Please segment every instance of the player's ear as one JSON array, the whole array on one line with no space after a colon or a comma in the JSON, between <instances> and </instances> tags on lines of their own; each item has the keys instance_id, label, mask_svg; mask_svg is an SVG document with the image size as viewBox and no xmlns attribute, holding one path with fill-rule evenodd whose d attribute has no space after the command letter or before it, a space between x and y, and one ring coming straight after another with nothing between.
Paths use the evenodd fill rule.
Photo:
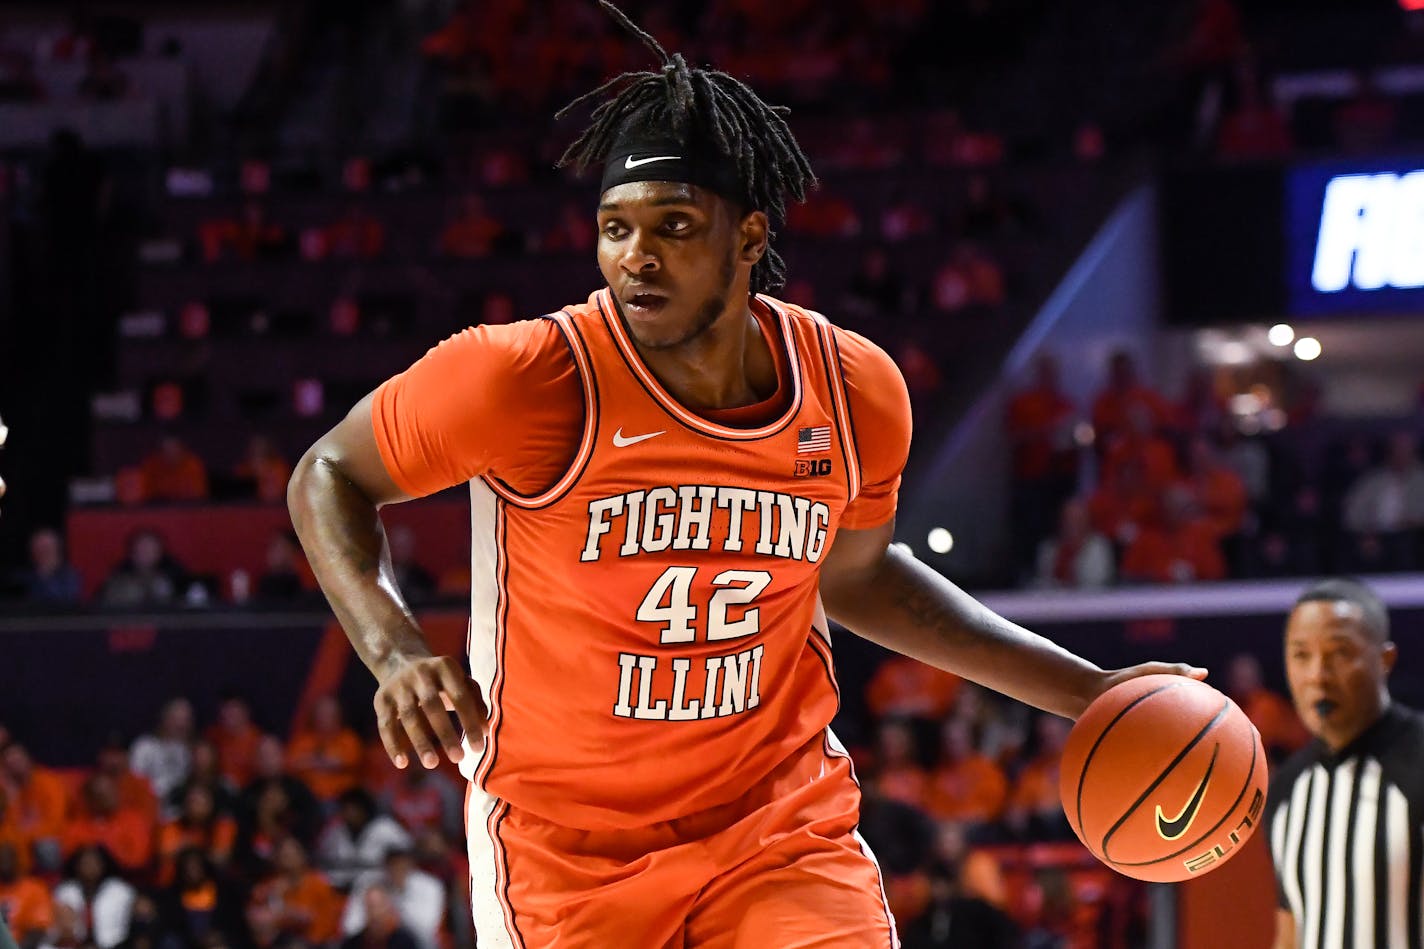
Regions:
<instances>
[{"instance_id":1,"label":"player's ear","mask_svg":"<svg viewBox=\"0 0 1424 949\"><path fill-rule=\"evenodd\" d=\"M1397 660L1398 652L1396 644L1391 641L1386 641L1381 648L1381 660L1384 672L1387 676L1393 669Z\"/></svg>"},{"instance_id":2,"label":"player's ear","mask_svg":"<svg viewBox=\"0 0 1424 949\"><path fill-rule=\"evenodd\" d=\"M761 211L750 211L742 217L739 229L739 258L741 262L752 265L758 262L765 253L768 241L769 222L765 213Z\"/></svg>"}]
</instances>

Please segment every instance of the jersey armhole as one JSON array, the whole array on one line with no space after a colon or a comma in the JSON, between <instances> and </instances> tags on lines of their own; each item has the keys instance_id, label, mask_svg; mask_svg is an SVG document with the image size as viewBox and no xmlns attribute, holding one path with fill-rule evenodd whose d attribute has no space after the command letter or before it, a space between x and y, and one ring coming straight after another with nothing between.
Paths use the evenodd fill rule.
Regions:
<instances>
[{"instance_id":1,"label":"jersey armhole","mask_svg":"<svg viewBox=\"0 0 1424 949\"><path fill-rule=\"evenodd\" d=\"M834 337L834 329L825 317L817 313L809 313L814 320L826 369L830 393L836 415L837 427L847 471L848 504L855 501L861 491L863 474L848 397L844 381L839 349Z\"/></svg>"},{"instance_id":2,"label":"jersey armhole","mask_svg":"<svg viewBox=\"0 0 1424 949\"><path fill-rule=\"evenodd\" d=\"M587 464L596 441L599 414L597 388L586 343L567 311L559 311L543 317L554 322L559 329L573 357L583 390L584 404L584 425L577 451L567 470L552 486L537 495L524 495L492 475L482 475L481 479L500 497L511 504L526 509L542 508L559 500L578 480Z\"/></svg>"}]
</instances>

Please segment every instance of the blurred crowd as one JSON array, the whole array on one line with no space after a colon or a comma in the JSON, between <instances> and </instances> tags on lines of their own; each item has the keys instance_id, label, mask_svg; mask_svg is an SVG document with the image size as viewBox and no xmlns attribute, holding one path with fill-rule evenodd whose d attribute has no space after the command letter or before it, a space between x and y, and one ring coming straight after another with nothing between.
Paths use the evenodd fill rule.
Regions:
<instances>
[{"instance_id":1,"label":"blurred crowd","mask_svg":"<svg viewBox=\"0 0 1424 949\"><path fill-rule=\"evenodd\" d=\"M1373 573L1418 569L1424 549L1424 469L1414 425L1376 431L1360 428L1320 449L1311 439L1317 406L1309 391L1288 408L1275 406L1243 416L1235 413L1205 369L1192 375L1177 399L1169 398L1141 377L1131 356L1123 351L1111 356L1102 385L1089 406L1079 406L1063 392L1056 360L1046 355L1037 362L1033 382L1012 395L1006 417L1007 438L1012 447L1014 546L1020 582L1045 587L1098 587L1119 583L1178 583L1235 578L1292 577L1326 572Z\"/></svg>"},{"instance_id":2,"label":"blurred crowd","mask_svg":"<svg viewBox=\"0 0 1424 949\"><path fill-rule=\"evenodd\" d=\"M89 768L53 769L34 759L22 737L0 727L0 906L23 949L185 949L292 949L338 945L352 949L436 949L471 945L467 860L463 848L462 791L452 770L393 769L380 746L364 740L344 722L340 705L330 695L316 700L288 741L259 729L243 697L224 697L213 721L201 729L186 698L166 703L153 730L130 741L112 735Z\"/></svg>"}]
</instances>

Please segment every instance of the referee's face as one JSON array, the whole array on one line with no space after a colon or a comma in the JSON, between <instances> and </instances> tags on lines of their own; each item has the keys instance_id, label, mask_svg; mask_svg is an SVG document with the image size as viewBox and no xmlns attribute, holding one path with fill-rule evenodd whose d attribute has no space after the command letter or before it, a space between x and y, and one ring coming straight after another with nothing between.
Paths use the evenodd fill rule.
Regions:
<instances>
[{"instance_id":1,"label":"referee's face","mask_svg":"<svg viewBox=\"0 0 1424 949\"><path fill-rule=\"evenodd\" d=\"M1380 717L1388 701L1386 679L1395 659L1395 644L1383 641L1365 626L1359 606L1343 601L1309 601L1298 606L1290 615L1286 632L1286 670L1294 704L1308 730L1336 751L1346 746Z\"/></svg>"}]
</instances>

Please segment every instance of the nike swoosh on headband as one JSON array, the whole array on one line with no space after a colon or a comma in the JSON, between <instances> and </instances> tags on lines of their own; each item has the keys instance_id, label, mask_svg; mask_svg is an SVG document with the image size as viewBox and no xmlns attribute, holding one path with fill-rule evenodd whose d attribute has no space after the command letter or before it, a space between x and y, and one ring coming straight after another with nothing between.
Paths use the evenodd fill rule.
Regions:
<instances>
[{"instance_id":1,"label":"nike swoosh on headband","mask_svg":"<svg viewBox=\"0 0 1424 949\"><path fill-rule=\"evenodd\" d=\"M631 155L626 157L624 167L630 170L645 164L659 161L680 159L682 156L672 155L657 156L639 159L634 159Z\"/></svg>"}]
</instances>

